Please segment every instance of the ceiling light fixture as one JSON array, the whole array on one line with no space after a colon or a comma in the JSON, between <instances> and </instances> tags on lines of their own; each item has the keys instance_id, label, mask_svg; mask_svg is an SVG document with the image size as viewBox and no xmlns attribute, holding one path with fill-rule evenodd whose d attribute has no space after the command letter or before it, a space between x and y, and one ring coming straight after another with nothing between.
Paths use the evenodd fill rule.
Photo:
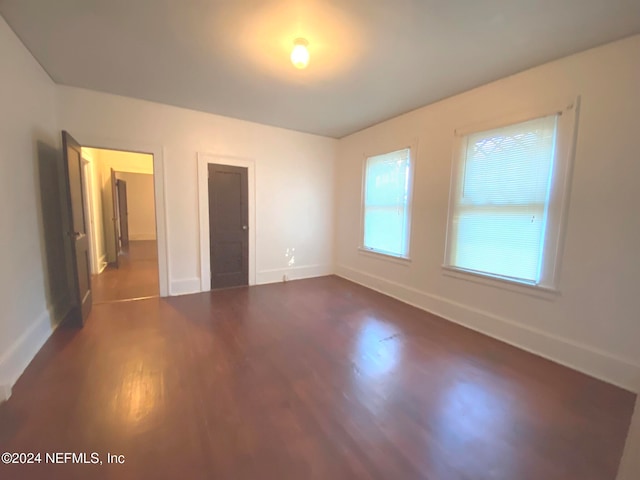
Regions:
<instances>
[{"instance_id":1,"label":"ceiling light fixture","mask_svg":"<svg viewBox=\"0 0 640 480\"><path fill-rule=\"evenodd\" d=\"M303 38L297 38L294 42L294 47L291 53L291 59L292 63L295 67L299 69L303 69L307 67L309 60L308 41Z\"/></svg>"}]
</instances>

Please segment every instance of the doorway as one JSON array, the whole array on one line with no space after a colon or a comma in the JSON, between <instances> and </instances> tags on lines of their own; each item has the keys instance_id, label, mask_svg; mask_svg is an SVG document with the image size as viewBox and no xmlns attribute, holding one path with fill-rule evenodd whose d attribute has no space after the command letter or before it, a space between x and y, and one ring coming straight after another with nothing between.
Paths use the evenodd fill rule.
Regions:
<instances>
[{"instance_id":1,"label":"doorway","mask_svg":"<svg viewBox=\"0 0 640 480\"><path fill-rule=\"evenodd\" d=\"M89 166L89 173L87 177L88 195L91 199L89 212L90 222L92 281L93 300L95 304L139 299L159 296L159 275L153 155L149 154L107 149L82 147L82 157Z\"/></svg>"},{"instance_id":2,"label":"doorway","mask_svg":"<svg viewBox=\"0 0 640 480\"><path fill-rule=\"evenodd\" d=\"M210 208L209 201L209 165L214 164L228 166L243 167L247 170L248 221L247 225L248 239L248 285L257 285L256 258L256 166L253 159L224 156L202 152L198 152L197 159L199 233L200 257L200 288L203 292L212 290L211 249Z\"/></svg>"}]
</instances>

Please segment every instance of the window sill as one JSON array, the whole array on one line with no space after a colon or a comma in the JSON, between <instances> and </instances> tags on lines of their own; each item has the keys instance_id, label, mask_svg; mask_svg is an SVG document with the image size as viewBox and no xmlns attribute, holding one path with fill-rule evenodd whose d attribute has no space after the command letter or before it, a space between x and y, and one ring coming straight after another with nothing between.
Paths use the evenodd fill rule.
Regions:
<instances>
[{"instance_id":1,"label":"window sill","mask_svg":"<svg viewBox=\"0 0 640 480\"><path fill-rule=\"evenodd\" d=\"M489 275L445 265L442 265L443 274L450 277L494 287L540 298L547 300L554 300L560 295L560 291L552 287L531 284Z\"/></svg>"},{"instance_id":2,"label":"window sill","mask_svg":"<svg viewBox=\"0 0 640 480\"><path fill-rule=\"evenodd\" d=\"M381 260L402 265L407 266L411 263L411 259L407 257L403 257L374 250L369 249L362 247L358 247L358 253L362 255L367 256Z\"/></svg>"}]
</instances>

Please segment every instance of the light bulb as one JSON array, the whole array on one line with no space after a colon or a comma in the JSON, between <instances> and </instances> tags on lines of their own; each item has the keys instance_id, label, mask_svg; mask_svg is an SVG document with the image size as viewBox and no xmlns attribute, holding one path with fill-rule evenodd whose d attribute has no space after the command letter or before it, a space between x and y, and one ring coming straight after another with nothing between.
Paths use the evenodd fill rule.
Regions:
<instances>
[{"instance_id":1,"label":"light bulb","mask_svg":"<svg viewBox=\"0 0 640 480\"><path fill-rule=\"evenodd\" d=\"M299 69L303 69L307 67L309 60L309 53L307 47L308 43L305 39L299 38L294 41L294 47L291 53L291 60L294 66Z\"/></svg>"}]
</instances>

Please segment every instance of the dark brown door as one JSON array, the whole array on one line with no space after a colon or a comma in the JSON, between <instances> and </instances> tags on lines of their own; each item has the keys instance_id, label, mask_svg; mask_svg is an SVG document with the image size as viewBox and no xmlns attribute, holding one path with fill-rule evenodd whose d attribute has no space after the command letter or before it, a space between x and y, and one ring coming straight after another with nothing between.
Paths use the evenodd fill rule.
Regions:
<instances>
[{"instance_id":1,"label":"dark brown door","mask_svg":"<svg viewBox=\"0 0 640 480\"><path fill-rule=\"evenodd\" d=\"M246 168L214 164L209 164L208 169L210 240L211 289L248 285L248 173Z\"/></svg>"},{"instance_id":2,"label":"dark brown door","mask_svg":"<svg viewBox=\"0 0 640 480\"><path fill-rule=\"evenodd\" d=\"M118 228L118 219L117 221L118 213L117 188L117 183L115 171L111 168L111 180L112 202L113 214L112 219L113 231L113 235L115 258L113 264L117 269L119 265L119 249L120 251Z\"/></svg>"},{"instance_id":3,"label":"dark brown door","mask_svg":"<svg viewBox=\"0 0 640 480\"><path fill-rule=\"evenodd\" d=\"M118 209L118 213L120 229L120 243L122 247L126 247L129 243L128 224L128 209L127 198L126 181L119 179L117 181Z\"/></svg>"},{"instance_id":4,"label":"dark brown door","mask_svg":"<svg viewBox=\"0 0 640 480\"><path fill-rule=\"evenodd\" d=\"M91 281L89 251L89 239L87 233L87 216L85 212L83 171L80 145L64 130L62 134L64 162L66 181L67 205L70 217L70 230L68 234L71 240L72 248L72 263L75 281L73 286L74 300L74 315L80 324L84 324L90 312L92 304Z\"/></svg>"}]
</instances>

